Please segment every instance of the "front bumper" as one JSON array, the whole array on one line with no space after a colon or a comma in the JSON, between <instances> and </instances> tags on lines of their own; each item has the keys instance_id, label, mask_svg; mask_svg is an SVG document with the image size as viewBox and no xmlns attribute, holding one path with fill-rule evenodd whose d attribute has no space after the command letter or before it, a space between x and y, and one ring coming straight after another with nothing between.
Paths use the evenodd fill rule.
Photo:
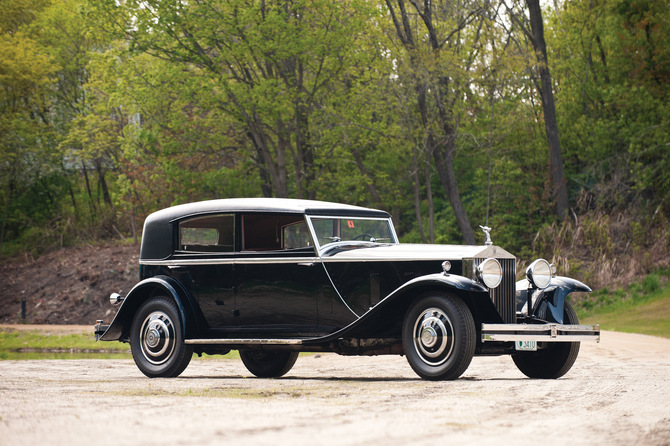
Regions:
<instances>
[{"instance_id":1,"label":"front bumper","mask_svg":"<svg viewBox=\"0 0 670 446\"><path fill-rule=\"evenodd\" d=\"M101 336L106 332L109 327L109 325L102 325L103 321L102 320L98 320L97 319L96 324L94 329L95 339L97 342Z\"/></svg>"},{"instance_id":2,"label":"front bumper","mask_svg":"<svg viewBox=\"0 0 670 446\"><path fill-rule=\"evenodd\" d=\"M482 324L481 337L482 342L530 341L547 342L567 342L600 341L600 328L599 324L591 325L566 325L549 323L551 324Z\"/></svg>"}]
</instances>

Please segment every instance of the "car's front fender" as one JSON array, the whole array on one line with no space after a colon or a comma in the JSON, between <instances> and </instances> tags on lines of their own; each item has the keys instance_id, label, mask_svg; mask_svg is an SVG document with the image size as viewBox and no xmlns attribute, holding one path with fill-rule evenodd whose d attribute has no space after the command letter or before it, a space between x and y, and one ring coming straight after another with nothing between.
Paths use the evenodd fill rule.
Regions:
<instances>
[{"instance_id":1,"label":"car's front fender","mask_svg":"<svg viewBox=\"0 0 670 446\"><path fill-rule=\"evenodd\" d=\"M543 298L547 303L547 307L554 321L563 325L564 303L568 295L573 292L591 292L592 290L586 285L581 282L571 278L560 276L556 276L552 278L549 286L543 290ZM527 300L527 295L529 284L527 278L516 282L517 301L521 307ZM520 307L516 309L520 312Z\"/></svg>"},{"instance_id":2,"label":"car's front fender","mask_svg":"<svg viewBox=\"0 0 670 446\"><path fill-rule=\"evenodd\" d=\"M473 313L476 323L494 321L502 323L501 319L489 297L488 290L483 286L472 280L462 276L440 273L436 273L415 278L405 283L389 294L359 318L346 327L325 337L313 339L305 343L323 343L343 337L360 337L381 336L379 331L387 328L394 322L401 323L408 308L417 297L430 291L452 293L463 299Z\"/></svg>"},{"instance_id":3,"label":"car's front fender","mask_svg":"<svg viewBox=\"0 0 670 446\"><path fill-rule=\"evenodd\" d=\"M173 298L178 308L182 324L182 335L186 338L188 332L196 329L194 314L187 291L174 279L168 276L155 276L139 282L128 294L124 299L113 321L99 339L104 341L127 340L134 315L142 304L151 297L159 295L166 295Z\"/></svg>"}]
</instances>

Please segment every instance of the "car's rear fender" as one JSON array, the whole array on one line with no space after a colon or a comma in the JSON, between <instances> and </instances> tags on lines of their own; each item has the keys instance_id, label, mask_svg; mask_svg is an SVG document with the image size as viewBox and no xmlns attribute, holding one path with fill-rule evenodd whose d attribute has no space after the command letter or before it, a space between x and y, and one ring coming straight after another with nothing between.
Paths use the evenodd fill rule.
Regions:
<instances>
[{"instance_id":1,"label":"car's rear fender","mask_svg":"<svg viewBox=\"0 0 670 446\"><path fill-rule=\"evenodd\" d=\"M463 300L470 310L477 326L484 322L489 323L503 323L502 319L493 305L486 288L466 277L437 273L419 277L407 282L384 298L376 305L349 326L318 340L322 342L343 337L359 337L400 336L402 323L404 316L408 309L417 298L432 292L453 294Z\"/></svg>"},{"instance_id":2,"label":"car's rear fender","mask_svg":"<svg viewBox=\"0 0 670 446\"><path fill-rule=\"evenodd\" d=\"M141 305L150 298L161 295L171 297L175 302L179 310L184 340L189 336L196 336L197 328L192 304L187 291L183 289L179 282L169 276L155 276L139 282L128 294L124 299L113 321L99 340L110 341L116 340L127 341L129 337L130 329L134 316Z\"/></svg>"}]
</instances>

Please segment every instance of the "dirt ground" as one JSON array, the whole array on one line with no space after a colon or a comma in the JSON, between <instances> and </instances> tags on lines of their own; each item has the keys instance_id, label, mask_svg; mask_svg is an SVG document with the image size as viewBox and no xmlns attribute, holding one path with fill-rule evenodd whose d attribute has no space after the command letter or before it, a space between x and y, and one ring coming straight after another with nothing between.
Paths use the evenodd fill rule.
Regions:
<instances>
[{"instance_id":1,"label":"dirt ground","mask_svg":"<svg viewBox=\"0 0 670 446\"><path fill-rule=\"evenodd\" d=\"M167 444L201 445L218 444L249 445L422 445L429 444L517 446L530 445L670 445L670 340L650 336L604 332L601 344L583 344L577 363L563 379L547 381L526 379L515 367L509 357L476 358L459 381L431 383L418 379L402 357L343 357L332 354L303 356L283 379L253 379L238 360L194 360L179 379L148 379L142 375L131 360L86 360L0 361L0 445L84 445L89 446Z\"/></svg>"},{"instance_id":2,"label":"dirt ground","mask_svg":"<svg viewBox=\"0 0 670 446\"><path fill-rule=\"evenodd\" d=\"M114 292L126 293L138 282L139 272L139 245L123 245L119 246L87 246L76 248L65 248L44 255L36 259L28 255L23 258L4 260L0 265L0 324L17 324L21 319L21 300L26 298L26 324L80 324L93 325L97 319L104 319L107 323L111 321L117 309L109 304L109 295Z\"/></svg>"}]
</instances>

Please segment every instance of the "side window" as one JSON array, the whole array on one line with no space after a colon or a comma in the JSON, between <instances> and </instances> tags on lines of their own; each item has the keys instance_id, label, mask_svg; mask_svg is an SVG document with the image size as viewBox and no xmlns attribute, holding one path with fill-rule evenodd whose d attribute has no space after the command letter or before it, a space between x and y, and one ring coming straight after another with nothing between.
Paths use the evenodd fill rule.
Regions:
<instances>
[{"instance_id":1,"label":"side window","mask_svg":"<svg viewBox=\"0 0 670 446\"><path fill-rule=\"evenodd\" d=\"M282 231L283 249L292 249L310 247L311 245L311 237L306 223L303 221L285 226L284 226Z\"/></svg>"},{"instance_id":2,"label":"side window","mask_svg":"<svg viewBox=\"0 0 670 446\"><path fill-rule=\"evenodd\" d=\"M179 225L179 250L189 252L234 252L234 215L229 215L218 215L202 217L198 217L180 222Z\"/></svg>"},{"instance_id":3,"label":"side window","mask_svg":"<svg viewBox=\"0 0 670 446\"><path fill-rule=\"evenodd\" d=\"M243 214L242 219L242 250L247 251L277 251L311 247L312 243L308 228L303 215L297 214Z\"/></svg>"}]
</instances>

